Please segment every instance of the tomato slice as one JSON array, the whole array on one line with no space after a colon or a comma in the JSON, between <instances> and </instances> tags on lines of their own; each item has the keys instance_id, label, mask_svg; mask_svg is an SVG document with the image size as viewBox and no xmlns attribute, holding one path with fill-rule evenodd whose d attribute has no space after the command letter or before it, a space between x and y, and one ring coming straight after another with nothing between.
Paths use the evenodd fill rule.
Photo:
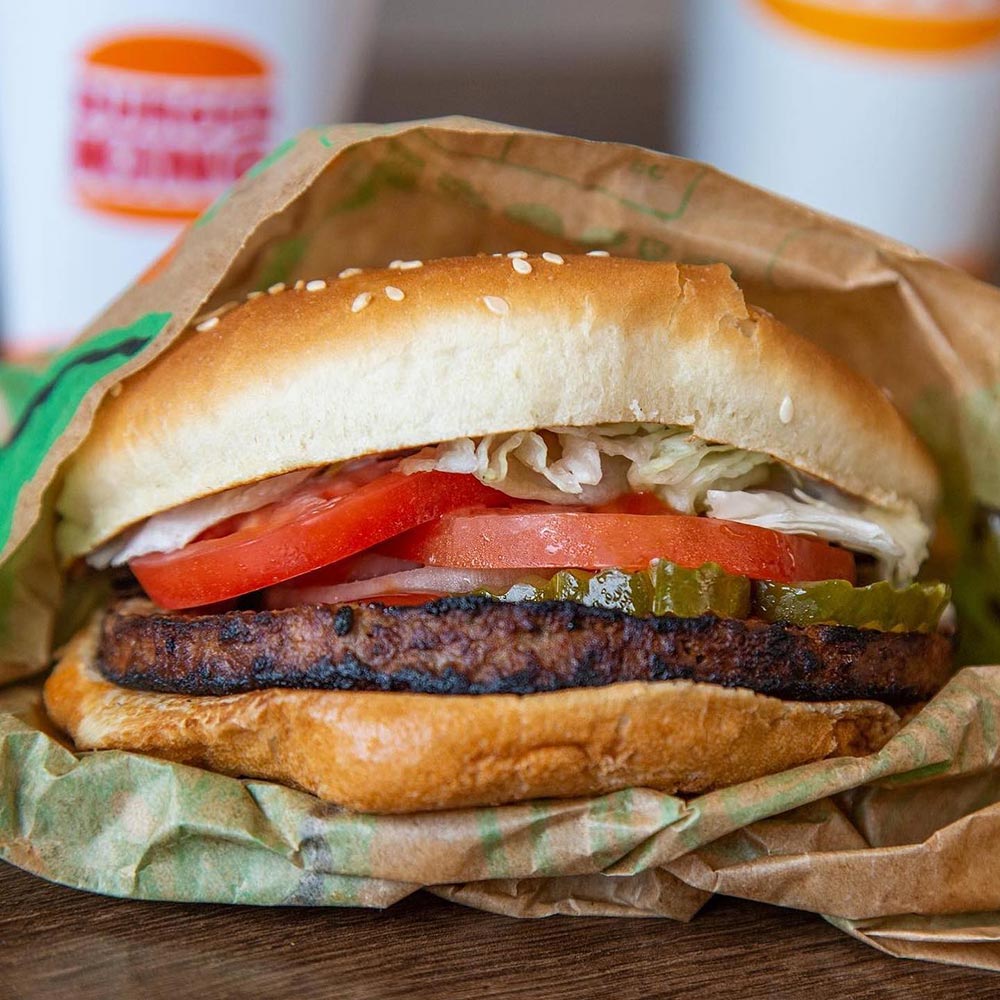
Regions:
<instances>
[{"instance_id":1,"label":"tomato slice","mask_svg":"<svg viewBox=\"0 0 1000 1000\"><path fill-rule=\"evenodd\" d=\"M591 569L614 567L630 570L645 568L653 558L664 558L692 569L711 561L731 573L781 582L791 582L839 578L855 581L854 555L823 541L729 521L685 515L576 512L532 512L514 511L474 511L451 514L404 534L382 547L386 554L435 566L492 569L506 568Z\"/></svg>"},{"instance_id":2,"label":"tomato slice","mask_svg":"<svg viewBox=\"0 0 1000 1000\"><path fill-rule=\"evenodd\" d=\"M163 608L174 609L201 606L267 587L352 555L456 509L488 506L507 502L507 496L480 483L474 476L439 472L426 472L410 475L389 471L368 482L371 470L358 474L309 481L291 496L244 515L239 515L205 532L202 537L174 552L144 555L128 563L149 596Z\"/></svg>"},{"instance_id":3,"label":"tomato slice","mask_svg":"<svg viewBox=\"0 0 1000 1000\"><path fill-rule=\"evenodd\" d=\"M636 493L626 493L597 507L590 508L594 513L644 514L671 514L675 512L652 492L640 492Z\"/></svg>"}]
</instances>

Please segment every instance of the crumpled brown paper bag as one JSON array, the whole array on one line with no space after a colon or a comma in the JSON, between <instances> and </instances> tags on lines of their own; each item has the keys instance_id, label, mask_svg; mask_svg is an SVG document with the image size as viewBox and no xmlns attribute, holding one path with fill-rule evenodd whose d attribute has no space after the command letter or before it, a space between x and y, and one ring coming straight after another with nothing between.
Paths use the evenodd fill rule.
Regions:
<instances>
[{"instance_id":1,"label":"crumpled brown paper bag","mask_svg":"<svg viewBox=\"0 0 1000 1000\"><path fill-rule=\"evenodd\" d=\"M600 248L625 256L729 263L749 297L876 380L922 433L942 466L947 489L939 570L953 572L968 661L1000 660L999 565L989 508L1000 507L1000 292L898 244L737 182L701 164L630 147L530 133L463 118L421 123L315 129L281 145L187 231L175 249L41 373L0 373L12 432L0 455L0 680L21 681L44 666L55 635L62 580L53 555L51 503L60 463L86 432L103 392L157 355L198 314L260 287L388 261L510 249L572 251ZM713 891L821 912L843 929L891 953L1000 969L1000 771L997 767L1000 666L964 669L879 755L824 761L687 801L640 788L601 797L397 817L354 815L282 786L230 778L126 752L72 753L46 723L34 681L0 690L0 789L0 854L55 881L116 895L163 899L385 906L422 886L461 903L523 916L563 913L692 916Z\"/></svg>"}]
</instances>

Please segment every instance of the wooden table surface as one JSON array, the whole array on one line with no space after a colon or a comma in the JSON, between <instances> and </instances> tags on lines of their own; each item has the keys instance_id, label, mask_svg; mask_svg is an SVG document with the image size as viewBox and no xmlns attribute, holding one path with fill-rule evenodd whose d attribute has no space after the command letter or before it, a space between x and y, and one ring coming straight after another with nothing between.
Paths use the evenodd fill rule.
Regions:
<instances>
[{"instance_id":1,"label":"wooden table surface","mask_svg":"<svg viewBox=\"0 0 1000 1000\"><path fill-rule=\"evenodd\" d=\"M1000 997L999 974L889 958L839 932L817 917L762 905L717 898L689 925L665 920L554 917L540 920L517 920L462 908L420 893L387 910L264 908L134 902L104 898L55 886L0 862L0 996L6 1000L102 1000L263 997L280 1000L422 997L446 998L601 998L712 997L879 1000Z\"/></svg>"}]
</instances>

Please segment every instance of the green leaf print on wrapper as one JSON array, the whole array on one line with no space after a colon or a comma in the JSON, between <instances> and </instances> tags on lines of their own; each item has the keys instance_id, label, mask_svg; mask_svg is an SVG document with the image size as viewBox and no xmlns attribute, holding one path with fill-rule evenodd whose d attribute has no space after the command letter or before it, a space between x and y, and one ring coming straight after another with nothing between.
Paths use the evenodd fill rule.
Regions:
<instances>
[{"instance_id":1,"label":"green leaf print on wrapper","mask_svg":"<svg viewBox=\"0 0 1000 1000\"><path fill-rule=\"evenodd\" d=\"M0 366L0 420L0 442L6 441L6 436L1 428L6 426L12 427L35 392L43 381L42 372L26 366L10 364Z\"/></svg>"},{"instance_id":2,"label":"green leaf print on wrapper","mask_svg":"<svg viewBox=\"0 0 1000 1000\"><path fill-rule=\"evenodd\" d=\"M273 244L266 249L266 263L256 284L257 290L263 290L277 283L289 281L295 269L304 255L307 245L307 239L301 235L284 241Z\"/></svg>"},{"instance_id":3,"label":"green leaf print on wrapper","mask_svg":"<svg viewBox=\"0 0 1000 1000\"><path fill-rule=\"evenodd\" d=\"M669 244L659 239L651 237L644 237L640 239L638 249L639 257L644 260L655 261L667 259L672 255Z\"/></svg>"},{"instance_id":4,"label":"green leaf print on wrapper","mask_svg":"<svg viewBox=\"0 0 1000 1000\"><path fill-rule=\"evenodd\" d=\"M354 181L353 189L331 205L327 213L330 217L361 208L374 202L383 190L389 189L410 192L416 189L426 162L396 140L390 140L388 156L371 166L365 175Z\"/></svg>"},{"instance_id":5,"label":"green leaf print on wrapper","mask_svg":"<svg viewBox=\"0 0 1000 1000\"><path fill-rule=\"evenodd\" d=\"M248 169L244 176L245 179L253 179L260 175L276 162L281 159L296 146L298 140L294 137L286 140ZM231 185L217 197L193 223L196 228L211 221L222 207L229 199L236 185Z\"/></svg>"},{"instance_id":6,"label":"green leaf print on wrapper","mask_svg":"<svg viewBox=\"0 0 1000 1000\"><path fill-rule=\"evenodd\" d=\"M452 159L480 161L501 166L506 170L518 172L544 180L550 180L585 193L594 192L607 198L620 206L654 218L660 221L675 221L684 215L697 188L710 171L707 166L698 165L682 190L676 205L668 210L619 194L604 185L588 183L533 164L516 162L510 158L519 136L510 136L499 155L452 149L430 134L429 130L421 129L413 134L440 153ZM600 243L606 246L618 245L627 239L627 234L620 230L609 230L602 227L591 227L577 238L579 242L595 245Z\"/></svg>"},{"instance_id":7,"label":"green leaf print on wrapper","mask_svg":"<svg viewBox=\"0 0 1000 1000\"><path fill-rule=\"evenodd\" d=\"M580 235L576 241L583 245L605 248L611 248L619 246L627 241L628 235L623 230L610 228L602 226L592 226L585 229Z\"/></svg>"},{"instance_id":8,"label":"green leaf print on wrapper","mask_svg":"<svg viewBox=\"0 0 1000 1000\"><path fill-rule=\"evenodd\" d=\"M257 177L292 150L297 143L297 139L293 137L286 140L248 169L245 175L249 180Z\"/></svg>"},{"instance_id":9,"label":"green leaf print on wrapper","mask_svg":"<svg viewBox=\"0 0 1000 1000\"><path fill-rule=\"evenodd\" d=\"M527 203L509 205L504 211L504 215L512 221L526 224L544 232L556 236L563 236L565 227L561 215L549 206L543 204Z\"/></svg>"},{"instance_id":10,"label":"green leaf print on wrapper","mask_svg":"<svg viewBox=\"0 0 1000 1000\"><path fill-rule=\"evenodd\" d=\"M163 329L171 317L172 313L148 313L129 326L106 331L59 354L48 366L31 397L25 404L7 441L0 449L0 481L5 485L0 497L0 545L7 544L17 500L23 487L37 472L49 450L75 415L80 403L96 382L145 349Z\"/></svg>"},{"instance_id":11,"label":"green leaf print on wrapper","mask_svg":"<svg viewBox=\"0 0 1000 1000\"><path fill-rule=\"evenodd\" d=\"M439 191L446 196L455 200L463 202L477 209L486 210L490 207L485 200L468 181L448 174L443 174L438 178L437 185Z\"/></svg>"}]
</instances>

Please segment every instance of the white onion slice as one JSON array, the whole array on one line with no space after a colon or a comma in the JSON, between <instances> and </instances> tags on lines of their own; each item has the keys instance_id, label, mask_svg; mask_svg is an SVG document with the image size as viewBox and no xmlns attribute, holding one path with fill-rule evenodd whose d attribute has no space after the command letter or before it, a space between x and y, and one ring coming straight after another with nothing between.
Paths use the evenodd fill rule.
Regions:
<instances>
[{"instance_id":1,"label":"white onion slice","mask_svg":"<svg viewBox=\"0 0 1000 1000\"><path fill-rule=\"evenodd\" d=\"M266 607L273 609L305 604L334 604L359 601L390 594L417 593L440 594L463 594L482 588L505 589L525 579L525 570L482 570L439 567L423 567L352 582L326 586L304 587L278 586L267 591L264 598Z\"/></svg>"},{"instance_id":2,"label":"white onion slice","mask_svg":"<svg viewBox=\"0 0 1000 1000\"><path fill-rule=\"evenodd\" d=\"M130 560L152 552L171 552L182 548L209 527L233 515L258 509L291 493L316 471L310 468L272 477L205 496L154 515L117 535L87 556L87 562L96 569L122 565Z\"/></svg>"},{"instance_id":3,"label":"white onion slice","mask_svg":"<svg viewBox=\"0 0 1000 1000\"><path fill-rule=\"evenodd\" d=\"M335 569L339 578L335 577L323 586L330 586L365 581L375 578L397 574L422 567L420 562L389 556L376 551L367 550L356 556L349 557L332 566L314 572L326 574ZM293 581L285 581L284 586L294 587L298 585Z\"/></svg>"}]
</instances>

